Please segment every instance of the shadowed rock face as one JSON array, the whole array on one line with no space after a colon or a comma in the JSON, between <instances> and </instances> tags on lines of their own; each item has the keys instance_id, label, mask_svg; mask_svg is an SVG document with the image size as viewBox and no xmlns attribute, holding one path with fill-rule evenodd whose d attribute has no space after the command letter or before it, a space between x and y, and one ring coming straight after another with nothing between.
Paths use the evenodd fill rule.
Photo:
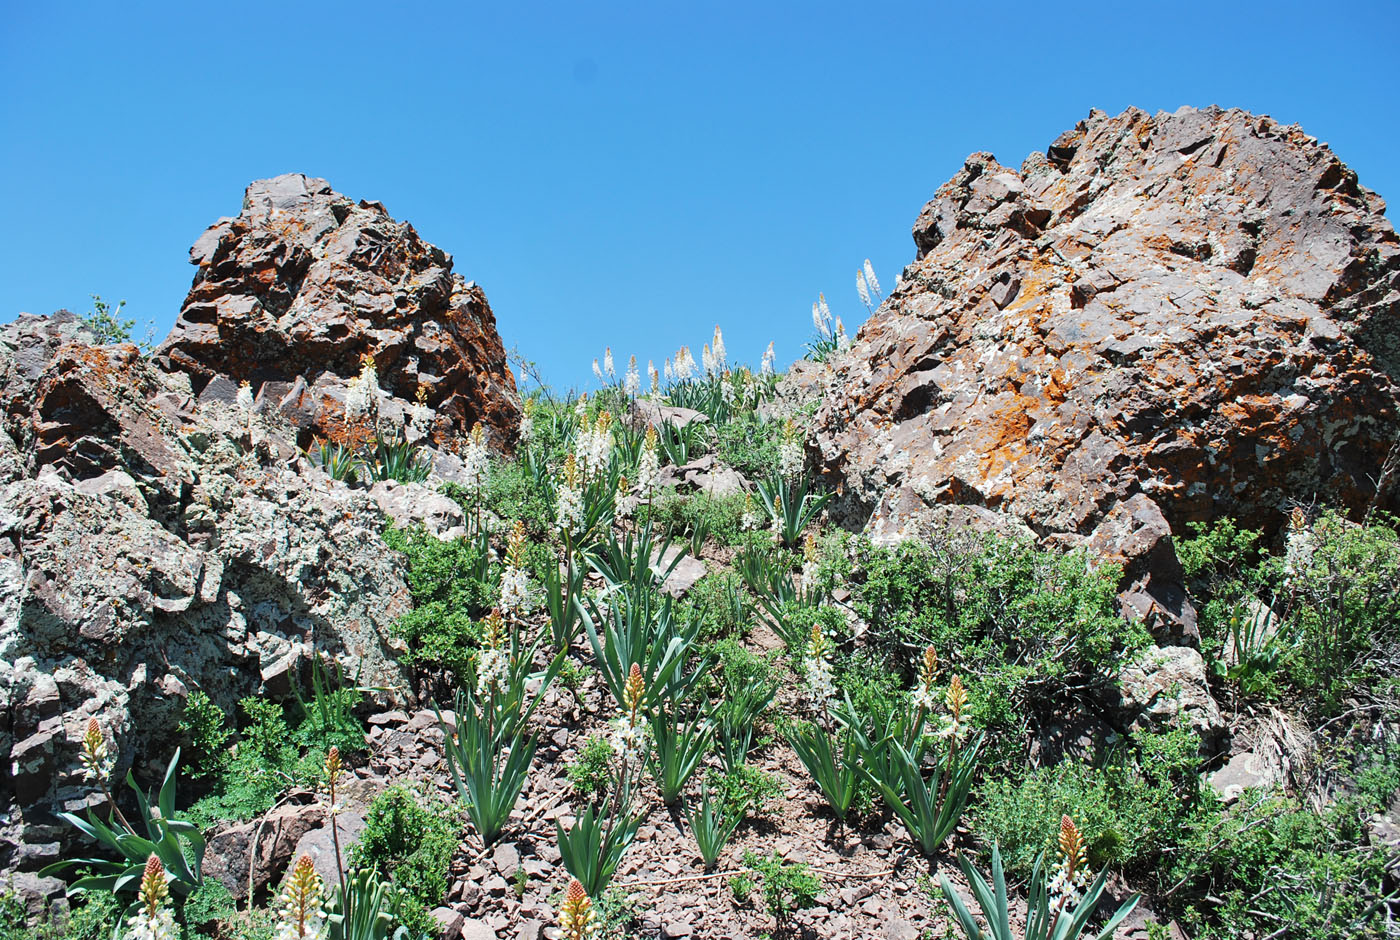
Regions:
<instances>
[{"instance_id":1,"label":"shadowed rock face","mask_svg":"<svg viewBox=\"0 0 1400 940\"><path fill-rule=\"evenodd\" d=\"M249 185L240 216L213 224L191 248L191 261L200 268L172 332L156 353L163 368L190 374L197 394L250 382L263 402L281 407L306 430L319 434L331 433L343 415L345 384L360 371L362 355L373 354L383 392L405 403L413 401L421 384L437 416L432 435L438 443L451 443L480 420L498 445L513 439L519 418L516 388L483 290L453 273L451 256L419 238L411 225L394 221L380 203L349 200L323 181L292 173Z\"/></svg>"},{"instance_id":2,"label":"shadowed rock face","mask_svg":"<svg viewBox=\"0 0 1400 940\"><path fill-rule=\"evenodd\" d=\"M1128 565L1143 610L1155 603L1185 617L1169 530L1226 514L1275 531L1294 501L1328 500L1359 511L1372 502L1388 451L1400 428L1396 380L1400 339L1400 245L1377 197L1328 148L1297 129L1237 110L1183 108L1174 114L1127 111L1113 118L1098 111L1015 170L980 152L924 206L913 230L919 256L828 379L816 442L822 466L843 485L846 511L856 520L869 514L874 532L892 537L928 511L989 524L1011 517L1048 542L1091 546Z\"/></svg>"}]
</instances>

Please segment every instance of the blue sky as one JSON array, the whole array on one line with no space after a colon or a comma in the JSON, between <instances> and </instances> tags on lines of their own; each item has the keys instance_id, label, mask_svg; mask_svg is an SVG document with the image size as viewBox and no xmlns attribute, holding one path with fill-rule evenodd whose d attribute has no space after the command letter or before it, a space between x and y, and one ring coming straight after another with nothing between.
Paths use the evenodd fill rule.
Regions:
<instances>
[{"instance_id":1,"label":"blue sky","mask_svg":"<svg viewBox=\"0 0 1400 940\"><path fill-rule=\"evenodd\" d=\"M0 0L0 171L5 223L0 229L0 315L90 308L89 293L128 300L127 314L152 320L163 337L191 282L187 246L219 216L236 214L248 181L293 170L325 178L349 197L376 199L455 257L457 270L486 288L506 343L539 363L554 385L591 384L590 360L610 343L618 357L660 358L685 342L697 348L719 322L731 356L754 361L772 339L783 363L798 355L810 331L809 306L820 289L851 326L861 318L852 280L867 256L888 286L914 253L909 229L923 202L977 149L1015 165L1096 107L1111 112L1217 103L1267 113L1328 141L1367 186L1400 200L1400 70L1395 69L1400 3L951 4L933 3L440 3L39 4Z\"/></svg>"}]
</instances>

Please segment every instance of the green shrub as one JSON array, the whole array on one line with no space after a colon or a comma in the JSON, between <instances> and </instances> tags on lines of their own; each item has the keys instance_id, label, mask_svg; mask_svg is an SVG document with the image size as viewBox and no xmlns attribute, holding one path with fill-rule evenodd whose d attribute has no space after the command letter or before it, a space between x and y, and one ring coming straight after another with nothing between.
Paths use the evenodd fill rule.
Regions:
<instances>
[{"instance_id":1,"label":"green shrub","mask_svg":"<svg viewBox=\"0 0 1400 940\"><path fill-rule=\"evenodd\" d=\"M1160 875L1163 885L1172 892L1170 905L1157 905L1178 919L1190 936L1207 940L1275 934L1283 924L1290 939L1327 940L1382 935L1387 918L1386 853L1368 842L1364 821L1384 805L1360 799L1344 799L1320 814L1296 799L1280 794L1248 794L1227 812L1199 813Z\"/></svg>"},{"instance_id":2,"label":"green shrub","mask_svg":"<svg viewBox=\"0 0 1400 940\"><path fill-rule=\"evenodd\" d=\"M751 601L740 577L732 571L710 573L700 579L679 606L679 614L683 619L697 618L700 623L700 637L702 641L745 635L751 623Z\"/></svg>"},{"instance_id":3,"label":"green shrub","mask_svg":"<svg viewBox=\"0 0 1400 940\"><path fill-rule=\"evenodd\" d=\"M35 924L29 924L24 903L12 890L0 889L0 940L108 940L118 928L124 904L108 891L86 891L72 899L72 907L67 914L43 913Z\"/></svg>"},{"instance_id":4,"label":"green shrub","mask_svg":"<svg viewBox=\"0 0 1400 940\"><path fill-rule=\"evenodd\" d=\"M578 754L565 768L565 773L576 793L581 797L594 804L601 804L608 792L612 776L612 762L614 751L607 738L599 735L591 735Z\"/></svg>"},{"instance_id":5,"label":"green shrub","mask_svg":"<svg viewBox=\"0 0 1400 940\"><path fill-rule=\"evenodd\" d=\"M671 532L676 538L698 531L707 534L709 538L725 545L737 544L740 540L746 497L742 494L715 496L703 492L690 495L679 495L672 489L657 498L649 517L658 530Z\"/></svg>"},{"instance_id":6,"label":"green shrub","mask_svg":"<svg viewBox=\"0 0 1400 940\"><path fill-rule=\"evenodd\" d=\"M1192 824L1199 801L1196 770L1199 741L1188 731L1172 731L1159 734L1141 733L1129 747L1121 747L1099 768L1070 760L1034 769L1019 777L986 780L975 803L975 829L986 844L999 843L1008 870L1018 877L1028 876L1038 854L1053 849L1062 815L1069 815L1079 824L1094 869L1110 866L1141 872L1155 865L1164 851L1182 839L1184 828Z\"/></svg>"},{"instance_id":7,"label":"green shrub","mask_svg":"<svg viewBox=\"0 0 1400 940\"><path fill-rule=\"evenodd\" d=\"M1024 760L1028 731L1062 713L1093 709L1091 689L1116 673L1126 655L1151 643L1145 628L1120 616L1116 595L1120 572L1110 565L1090 570L1082 553L1058 554L1016 541L984 535L960 534L931 545L908 541L891 548L876 547L863 538L853 540L853 608L869 626L866 639L908 682L917 653L932 644L939 654L943 674L962 673L969 690L974 725L988 732L983 758L993 765Z\"/></svg>"},{"instance_id":8,"label":"green shrub","mask_svg":"<svg viewBox=\"0 0 1400 940\"><path fill-rule=\"evenodd\" d=\"M193 780L218 775L227 765L229 758L227 743L233 732L226 725L226 715L202 690L193 690L187 699L177 729L187 746L183 752L189 756L185 771Z\"/></svg>"},{"instance_id":9,"label":"green shrub","mask_svg":"<svg viewBox=\"0 0 1400 940\"><path fill-rule=\"evenodd\" d=\"M767 474L773 467L778 465L778 453L781 435L775 432L776 425L765 424L752 410L739 413L717 429L717 450L721 459L748 479L755 480Z\"/></svg>"},{"instance_id":10,"label":"green shrub","mask_svg":"<svg viewBox=\"0 0 1400 940\"><path fill-rule=\"evenodd\" d=\"M406 893L397 913L413 937L421 933L436 934L436 927L429 912L441 904L446 894L450 862L459 842L460 824L455 813L434 796L426 800L425 806L406 785L394 785L383 791L373 800L365 816L365 827L358 841L350 852L350 864L355 867L375 867Z\"/></svg>"},{"instance_id":11,"label":"green shrub","mask_svg":"<svg viewBox=\"0 0 1400 940\"><path fill-rule=\"evenodd\" d=\"M314 786L320 782L322 753L301 757L281 705L250 695L239 702L245 718L233 756L215 779L211 792L190 807L189 818L204 829L221 820L244 820L251 819L270 809L281 792L293 784Z\"/></svg>"},{"instance_id":12,"label":"green shrub","mask_svg":"<svg viewBox=\"0 0 1400 940\"><path fill-rule=\"evenodd\" d=\"M783 792L783 787L775 776L749 764L739 764L727 772L711 767L707 772L705 782L710 791L714 793L723 806L725 817L740 815L762 818L772 804Z\"/></svg>"},{"instance_id":13,"label":"green shrub","mask_svg":"<svg viewBox=\"0 0 1400 940\"><path fill-rule=\"evenodd\" d=\"M750 850L744 854L744 864L759 877L767 911L776 921L780 929L786 925L795 911L809 908L815 905L817 896L822 890L822 883L810 870L808 864L788 862L775 852L767 856L760 856Z\"/></svg>"},{"instance_id":14,"label":"green shrub","mask_svg":"<svg viewBox=\"0 0 1400 940\"><path fill-rule=\"evenodd\" d=\"M477 622L496 602L496 586L491 579L478 576L486 562L480 542L465 538L444 542L420 529L407 531L391 528L383 533L386 544L407 556L407 581L414 608L397 619L392 631L406 642L408 649L401 661L424 677L449 678L456 684L467 681L474 649L478 648L482 630Z\"/></svg>"}]
</instances>

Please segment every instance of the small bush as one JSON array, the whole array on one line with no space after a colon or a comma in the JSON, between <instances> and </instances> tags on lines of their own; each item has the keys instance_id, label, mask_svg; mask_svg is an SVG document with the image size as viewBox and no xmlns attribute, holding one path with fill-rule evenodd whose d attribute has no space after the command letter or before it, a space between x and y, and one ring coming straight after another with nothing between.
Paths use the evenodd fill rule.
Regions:
<instances>
[{"instance_id":1,"label":"small bush","mask_svg":"<svg viewBox=\"0 0 1400 940\"><path fill-rule=\"evenodd\" d=\"M357 867L375 867L406 893L397 912L411 935L436 934L436 927L429 912L441 904L447 892L449 866L459 841L460 826L454 812L435 798L428 799L425 806L405 785L394 785L377 795L366 813L364 830L350 854L350 863Z\"/></svg>"},{"instance_id":2,"label":"small bush","mask_svg":"<svg viewBox=\"0 0 1400 940\"><path fill-rule=\"evenodd\" d=\"M1038 854L1053 849L1062 814L1076 819L1087 846L1090 863L1096 870L1107 866L1141 872L1155 865L1163 852L1182 838L1184 827L1191 825L1199 798L1195 788L1198 741L1188 731L1141 735L1133 748L1123 748L1100 768L1067 760L1056 765L1037 768L1018 779L988 780L975 804L976 829L987 844L999 844L1008 870L1018 877L1027 877Z\"/></svg>"},{"instance_id":3,"label":"small bush","mask_svg":"<svg viewBox=\"0 0 1400 940\"><path fill-rule=\"evenodd\" d=\"M744 864L758 875L767 911L777 922L780 929L786 925L794 912L812 907L822 889L821 881L811 873L808 864L788 862L775 852L767 856L760 856L751 851L745 853Z\"/></svg>"},{"instance_id":4,"label":"small bush","mask_svg":"<svg viewBox=\"0 0 1400 940\"><path fill-rule=\"evenodd\" d=\"M565 773L576 793L591 803L600 804L607 795L612 777L612 760L615 752L608 740L601 735L592 735L587 741L575 759L566 766Z\"/></svg>"},{"instance_id":5,"label":"small bush","mask_svg":"<svg viewBox=\"0 0 1400 940\"><path fill-rule=\"evenodd\" d=\"M443 542L421 530L390 529L383 534L388 546L407 555L407 582L415 608L398 618L392 630L409 645L402 662L426 677L448 677L455 683L467 682L471 668L472 651L479 647L481 629L478 621L495 603L496 584L470 573L482 571L484 560L480 544L469 538Z\"/></svg>"},{"instance_id":6,"label":"small bush","mask_svg":"<svg viewBox=\"0 0 1400 940\"><path fill-rule=\"evenodd\" d=\"M193 690L187 699L177 729L186 743L183 753L190 756L184 770L193 780L218 775L227 765L229 758L227 743L233 732L226 725L226 715L202 690Z\"/></svg>"}]
</instances>

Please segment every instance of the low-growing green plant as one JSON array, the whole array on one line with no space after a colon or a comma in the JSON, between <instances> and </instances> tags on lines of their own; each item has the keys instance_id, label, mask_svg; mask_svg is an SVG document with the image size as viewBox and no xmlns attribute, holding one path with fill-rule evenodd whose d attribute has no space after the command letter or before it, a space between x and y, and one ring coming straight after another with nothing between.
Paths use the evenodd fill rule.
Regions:
<instances>
[{"instance_id":1,"label":"low-growing green plant","mask_svg":"<svg viewBox=\"0 0 1400 940\"><path fill-rule=\"evenodd\" d=\"M582 798L595 805L600 805L608 794L612 775L613 749L607 738L593 734L587 741L574 760L566 766L565 773L575 791Z\"/></svg>"},{"instance_id":2,"label":"low-growing green plant","mask_svg":"<svg viewBox=\"0 0 1400 940\"><path fill-rule=\"evenodd\" d=\"M91 857L61 860L44 868L40 873L48 878L86 872L70 884L70 891L109 891L123 898L133 895L151 857L156 856L164 868L173 894L182 900L203 884L202 862L206 842L198 826L181 817L175 810L175 785L180 755L178 747L169 763L154 805L129 772L125 781L135 795L144 834L139 833L114 806L106 821L89 808L85 820L65 811L58 816L116 858ZM107 745L93 743L95 722L89 723L89 730L84 742L85 754L94 754Z\"/></svg>"},{"instance_id":3,"label":"low-growing green plant","mask_svg":"<svg viewBox=\"0 0 1400 940\"><path fill-rule=\"evenodd\" d=\"M459 695L455 705L455 722L447 723L439 716L445 730L444 751L454 784L484 846L489 846L498 839L523 787L538 744L538 736L527 732L521 722L508 732L503 732L501 719L490 703L479 704L472 694Z\"/></svg>"},{"instance_id":4,"label":"low-growing green plant","mask_svg":"<svg viewBox=\"0 0 1400 940\"><path fill-rule=\"evenodd\" d=\"M685 668L689 652L695 644L699 629L698 621L677 622L671 598L660 599L653 590L615 592L609 599L605 613L593 599L584 599L579 608L600 674L619 706L623 705L628 677L634 664L640 668L648 697L646 704L649 708L662 696L684 695L702 675L702 668Z\"/></svg>"},{"instance_id":5,"label":"low-growing green plant","mask_svg":"<svg viewBox=\"0 0 1400 940\"><path fill-rule=\"evenodd\" d=\"M333 662L333 668L328 670L319 655L312 659L312 694L309 700L303 697L299 688L294 686L295 695L303 717L294 732L294 739L304 747L326 751L333 746L346 755L363 752L366 748L363 724L354 713L365 693L373 690L361 687L354 681L348 682L339 663Z\"/></svg>"},{"instance_id":6,"label":"low-growing green plant","mask_svg":"<svg viewBox=\"0 0 1400 940\"><path fill-rule=\"evenodd\" d=\"M606 810L589 805L577 817L572 827L567 830L556 820L556 839L565 869L582 884L590 897L601 896L609 884L624 854L634 839L645 815L632 813L630 788L624 780L616 790L626 792L614 797Z\"/></svg>"},{"instance_id":7,"label":"low-growing green plant","mask_svg":"<svg viewBox=\"0 0 1400 940\"><path fill-rule=\"evenodd\" d=\"M353 447L343 442L319 441L305 453L308 459L314 466L319 467L334 480L354 485L357 481L361 462L359 456Z\"/></svg>"},{"instance_id":8,"label":"low-growing green plant","mask_svg":"<svg viewBox=\"0 0 1400 940\"><path fill-rule=\"evenodd\" d=\"M848 727L833 733L815 725L796 723L788 728L786 735L788 742L821 791L837 820L844 822L852 806L860 779L860 752L853 733Z\"/></svg>"},{"instance_id":9,"label":"low-growing green plant","mask_svg":"<svg viewBox=\"0 0 1400 940\"><path fill-rule=\"evenodd\" d=\"M688 716L678 712L680 706L672 705L657 707L651 719L653 742L649 764L664 805L673 807L680 798L682 790L708 752L714 737L714 725L707 714L697 710Z\"/></svg>"},{"instance_id":10,"label":"low-growing green plant","mask_svg":"<svg viewBox=\"0 0 1400 940\"><path fill-rule=\"evenodd\" d=\"M488 612L498 596L497 583L490 573L489 547L484 539L467 537L443 542L422 529L405 530L390 528L382 534L387 545L407 556L406 578L414 608L398 618L392 631L408 645L401 662L425 679L443 689L467 682L474 649L478 646L482 631L478 620Z\"/></svg>"},{"instance_id":11,"label":"low-growing green plant","mask_svg":"<svg viewBox=\"0 0 1400 940\"><path fill-rule=\"evenodd\" d=\"M414 937L424 933L435 936L437 929L429 912L441 904L447 892L449 867L458 843L459 826L455 812L434 797L420 797L401 783L379 792L366 811L364 829L350 853L349 864L359 875L346 877L354 885L348 908L356 920L372 925L383 921L379 914L391 910ZM378 879L365 872L383 872L405 896L388 899L377 885ZM370 918L368 906L380 912Z\"/></svg>"},{"instance_id":12,"label":"low-growing green plant","mask_svg":"<svg viewBox=\"0 0 1400 940\"><path fill-rule=\"evenodd\" d=\"M100 295L92 294L93 310L82 316L83 323L94 335L96 344L101 345L125 343L130 341L134 320L123 320L120 315L126 304L126 300L121 300L114 306L102 300Z\"/></svg>"},{"instance_id":13,"label":"low-growing green plant","mask_svg":"<svg viewBox=\"0 0 1400 940\"><path fill-rule=\"evenodd\" d=\"M712 641L723 638L741 636L747 632L750 620L750 600L739 577L735 573L726 571L709 574L701 578L686 596L681 608L684 617L698 619L700 626L700 638L704 641Z\"/></svg>"},{"instance_id":14,"label":"low-growing green plant","mask_svg":"<svg viewBox=\"0 0 1400 940\"><path fill-rule=\"evenodd\" d=\"M402 483L420 483L427 480L431 472L431 463L417 442L409 441L401 433L398 437L388 438L376 433L374 445L369 458L365 460L363 465L368 478L375 481L393 480Z\"/></svg>"},{"instance_id":15,"label":"low-growing green plant","mask_svg":"<svg viewBox=\"0 0 1400 940\"><path fill-rule=\"evenodd\" d=\"M196 689L191 691L187 699L177 728L191 756L187 772L192 779L216 776L226 768L230 758L227 745L234 732L226 726L226 715L204 691Z\"/></svg>"},{"instance_id":16,"label":"low-growing green plant","mask_svg":"<svg viewBox=\"0 0 1400 940\"><path fill-rule=\"evenodd\" d=\"M763 857L749 850L744 856L744 865L757 874L762 890L767 912L774 918L780 930L785 929L794 913L814 906L822 888L821 880L811 873L810 866L804 863L788 862L775 852Z\"/></svg>"},{"instance_id":17,"label":"low-growing green plant","mask_svg":"<svg viewBox=\"0 0 1400 940\"><path fill-rule=\"evenodd\" d=\"M737 812L721 797L712 795L708 782L702 782L700 799L691 803L687 809L687 819L706 869L712 871L721 852L736 828L745 816L742 810Z\"/></svg>"},{"instance_id":18,"label":"low-growing green plant","mask_svg":"<svg viewBox=\"0 0 1400 940\"><path fill-rule=\"evenodd\" d=\"M1197 771L1199 741L1190 731L1137 734L1128 745L1119 747L1098 767L1067 759L1017 775L987 779L978 793L975 828L985 838L1000 845L1009 870L1019 879L1027 876L1037 855L1053 846L1058 834L1056 819L1072 813L1078 824L1090 864L1096 867L1122 867L1136 872L1158 867L1162 852L1182 839L1184 828L1190 825L1200 798Z\"/></svg>"},{"instance_id":19,"label":"low-growing green plant","mask_svg":"<svg viewBox=\"0 0 1400 940\"><path fill-rule=\"evenodd\" d=\"M722 770L712 767L706 772L705 781L708 787L722 799L726 815L749 816L758 816L764 813L783 792L783 787L776 776L750 764L741 764L731 769Z\"/></svg>"},{"instance_id":20,"label":"low-growing green plant","mask_svg":"<svg viewBox=\"0 0 1400 940\"><path fill-rule=\"evenodd\" d=\"M762 505L773 523L783 545L792 549L800 544L807 526L812 522L834 495L831 491L818 495L813 490L812 480L804 473L791 480L776 472L766 479L760 479L757 488Z\"/></svg>"},{"instance_id":21,"label":"low-growing green plant","mask_svg":"<svg viewBox=\"0 0 1400 940\"><path fill-rule=\"evenodd\" d=\"M70 908L66 913L48 908L32 923L23 900L8 887L0 891L0 940L109 940L122 926L123 905L112 893L93 890L79 893L70 899Z\"/></svg>"}]
</instances>

